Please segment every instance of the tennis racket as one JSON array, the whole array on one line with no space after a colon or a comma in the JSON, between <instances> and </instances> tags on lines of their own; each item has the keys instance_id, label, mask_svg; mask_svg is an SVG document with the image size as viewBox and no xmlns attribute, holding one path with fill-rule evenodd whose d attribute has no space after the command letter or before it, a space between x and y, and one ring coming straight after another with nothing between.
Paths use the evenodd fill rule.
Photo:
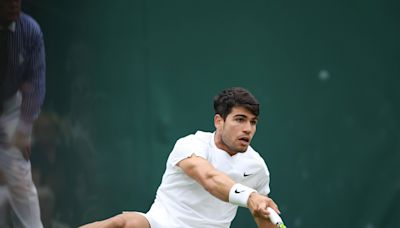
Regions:
<instances>
[{"instance_id":1,"label":"tennis racket","mask_svg":"<svg viewBox=\"0 0 400 228\"><path fill-rule=\"evenodd\" d=\"M277 212L270 207L267 208L267 209L270 214L269 213L269 217L272 223L277 225L278 228L286 228L286 227L283 222L281 218L277 213Z\"/></svg>"}]
</instances>

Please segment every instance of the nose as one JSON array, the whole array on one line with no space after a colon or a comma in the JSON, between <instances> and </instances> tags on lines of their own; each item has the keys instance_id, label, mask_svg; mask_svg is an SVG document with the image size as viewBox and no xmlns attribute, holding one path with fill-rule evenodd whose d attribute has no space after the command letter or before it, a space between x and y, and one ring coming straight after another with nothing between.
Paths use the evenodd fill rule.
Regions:
<instances>
[{"instance_id":1,"label":"nose","mask_svg":"<svg viewBox=\"0 0 400 228\"><path fill-rule=\"evenodd\" d=\"M244 133L249 134L252 132L252 127L253 127L249 121L247 121L245 125L244 123L243 131Z\"/></svg>"}]
</instances>

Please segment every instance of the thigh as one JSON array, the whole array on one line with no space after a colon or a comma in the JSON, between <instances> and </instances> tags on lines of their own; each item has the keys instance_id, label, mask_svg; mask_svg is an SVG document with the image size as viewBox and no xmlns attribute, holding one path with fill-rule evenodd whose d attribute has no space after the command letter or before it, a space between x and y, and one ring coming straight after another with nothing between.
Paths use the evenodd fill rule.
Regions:
<instances>
[{"instance_id":1,"label":"thigh","mask_svg":"<svg viewBox=\"0 0 400 228\"><path fill-rule=\"evenodd\" d=\"M125 212L123 213L115 216L101 221L95 222L81 226L79 227L82 228L100 228L98 227L105 228L150 228L150 225L146 218L142 213L134 212Z\"/></svg>"}]
</instances>

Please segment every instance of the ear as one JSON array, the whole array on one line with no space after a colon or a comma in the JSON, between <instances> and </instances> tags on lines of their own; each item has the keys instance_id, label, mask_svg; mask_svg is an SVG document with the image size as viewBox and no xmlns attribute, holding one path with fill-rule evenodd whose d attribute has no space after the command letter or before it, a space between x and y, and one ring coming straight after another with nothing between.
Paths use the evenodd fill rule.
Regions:
<instances>
[{"instance_id":1,"label":"ear","mask_svg":"<svg viewBox=\"0 0 400 228\"><path fill-rule=\"evenodd\" d=\"M224 122L223 117L218 114L217 113L214 117L214 125L216 129L218 129L222 127Z\"/></svg>"}]
</instances>

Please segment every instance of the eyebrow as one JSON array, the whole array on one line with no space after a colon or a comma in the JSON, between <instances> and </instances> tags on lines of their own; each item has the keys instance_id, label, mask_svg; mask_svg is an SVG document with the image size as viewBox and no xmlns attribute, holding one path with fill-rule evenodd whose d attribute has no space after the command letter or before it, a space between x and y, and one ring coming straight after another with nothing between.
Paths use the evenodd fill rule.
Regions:
<instances>
[{"instance_id":1,"label":"eyebrow","mask_svg":"<svg viewBox=\"0 0 400 228\"><path fill-rule=\"evenodd\" d=\"M233 116L235 117L239 117L250 118L246 115L242 114L237 114ZM253 118L252 119L258 120L258 117L256 116Z\"/></svg>"}]
</instances>

